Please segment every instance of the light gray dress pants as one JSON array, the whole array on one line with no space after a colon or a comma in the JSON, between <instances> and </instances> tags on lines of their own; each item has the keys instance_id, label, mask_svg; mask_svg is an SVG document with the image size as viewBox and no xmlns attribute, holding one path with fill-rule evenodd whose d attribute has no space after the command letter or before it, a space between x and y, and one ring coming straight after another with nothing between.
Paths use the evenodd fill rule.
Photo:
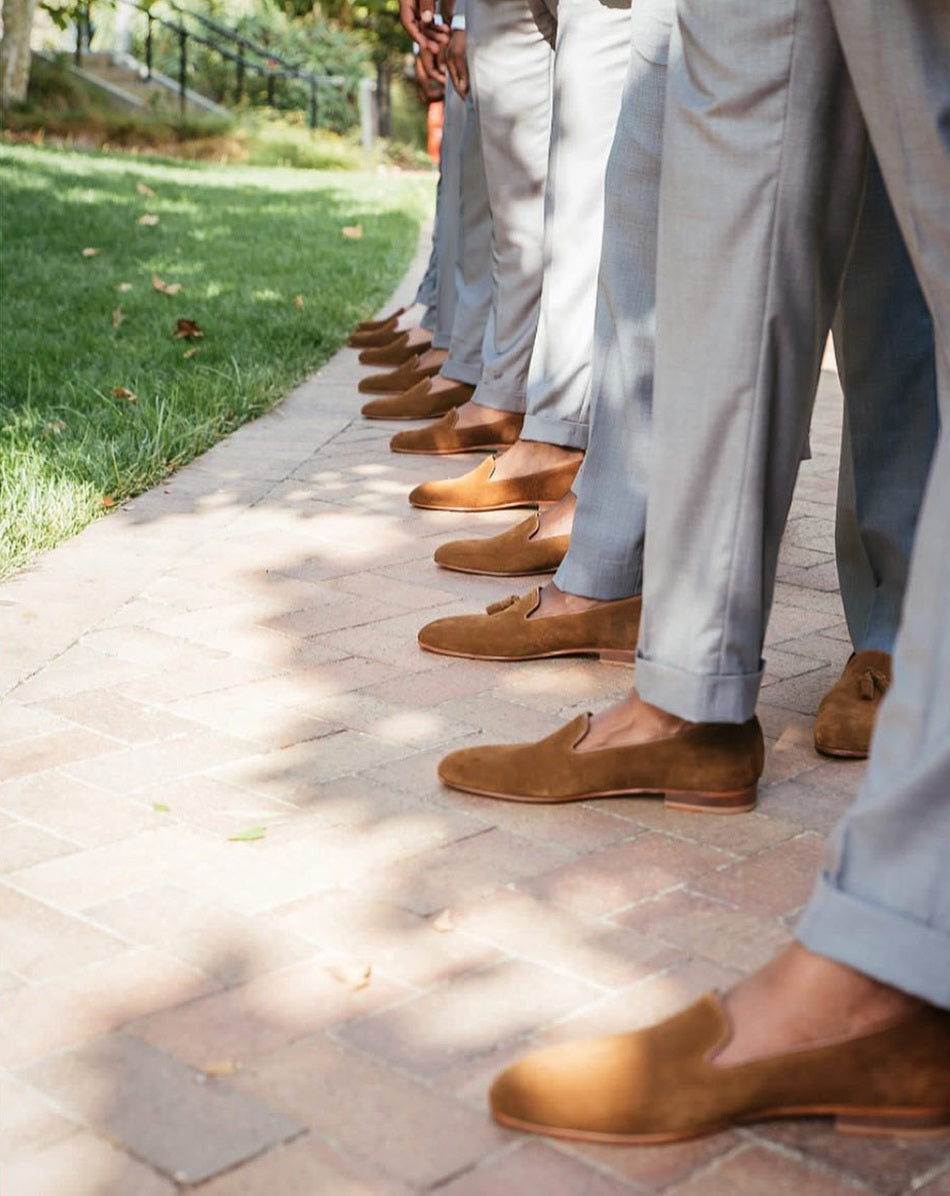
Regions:
<instances>
[{"instance_id":1,"label":"light gray dress pants","mask_svg":"<svg viewBox=\"0 0 950 1196\"><path fill-rule=\"evenodd\" d=\"M436 269L430 309L421 324L432 332L432 348L447 349L450 344L457 303L457 289L456 270L460 247L462 138L465 118L464 102L447 79L445 86L442 139L440 151L440 171L436 203L435 226ZM419 290L425 287L428 269Z\"/></svg>"},{"instance_id":2,"label":"light gray dress pants","mask_svg":"<svg viewBox=\"0 0 950 1196\"><path fill-rule=\"evenodd\" d=\"M944 0L830 0L836 28L902 232L934 320L939 401L943 429L935 452L919 524L894 661L894 681L880 712L867 775L855 803L840 825L831 859L797 929L798 937L810 948L941 1006L950 1007L950 536L946 527L950 505L950 186L950 22Z\"/></svg>"}]
</instances>

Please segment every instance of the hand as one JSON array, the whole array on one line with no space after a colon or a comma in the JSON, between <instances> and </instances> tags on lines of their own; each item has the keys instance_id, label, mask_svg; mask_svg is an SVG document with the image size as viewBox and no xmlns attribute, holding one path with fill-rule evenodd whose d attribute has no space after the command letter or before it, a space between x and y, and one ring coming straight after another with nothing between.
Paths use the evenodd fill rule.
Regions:
<instances>
[{"instance_id":1,"label":"hand","mask_svg":"<svg viewBox=\"0 0 950 1196\"><path fill-rule=\"evenodd\" d=\"M461 29L452 30L446 53L446 63L449 75L456 90L462 99L467 98L470 86L466 55L466 31Z\"/></svg>"},{"instance_id":2,"label":"hand","mask_svg":"<svg viewBox=\"0 0 950 1196\"><path fill-rule=\"evenodd\" d=\"M444 98L444 84L445 76L443 71L441 78L428 72L423 59L424 51L415 56L414 70L416 87L421 100L425 104ZM433 61L432 56L427 57Z\"/></svg>"},{"instance_id":3,"label":"hand","mask_svg":"<svg viewBox=\"0 0 950 1196\"><path fill-rule=\"evenodd\" d=\"M399 13L401 22L409 35L419 46L432 54L438 54L447 40L448 31L445 26L439 26L434 23L434 0L399 0Z\"/></svg>"},{"instance_id":4,"label":"hand","mask_svg":"<svg viewBox=\"0 0 950 1196\"><path fill-rule=\"evenodd\" d=\"M435 84L439 90L444 89L446 74L442 59L442 53L434 54L421 46L416 57L416 70L423 72L430 86Z\"/></svg>"}]
</instances>

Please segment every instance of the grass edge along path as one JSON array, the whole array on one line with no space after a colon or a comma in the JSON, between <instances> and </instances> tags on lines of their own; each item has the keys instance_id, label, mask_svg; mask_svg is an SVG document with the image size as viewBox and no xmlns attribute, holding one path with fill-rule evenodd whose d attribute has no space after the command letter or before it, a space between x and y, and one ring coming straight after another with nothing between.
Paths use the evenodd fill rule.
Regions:
<instances>
[{"instance_id":1,"label":"grass edge along path","mask_svg":"<svg viewBox=\"0 0 950 1196\"><path fill-rule=\"evenodd\" d=\"M432 176L309 172L186 164L20 146L1 146L3 302L0 321L0 576L6 575L190 461L237 427L268 410L339 348L353 323L383 302L408 266L433 192Z\"/></svg>"}]
</instances>

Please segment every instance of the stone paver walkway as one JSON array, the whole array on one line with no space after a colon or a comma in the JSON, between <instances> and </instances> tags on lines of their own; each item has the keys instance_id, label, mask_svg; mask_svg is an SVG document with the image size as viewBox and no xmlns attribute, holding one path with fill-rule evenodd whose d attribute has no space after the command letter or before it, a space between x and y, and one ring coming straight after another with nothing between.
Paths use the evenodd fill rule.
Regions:
<instances>
[{"instance_id":1,"label":"stone paver walkway","mask_svg":"<svg viewBox=\"0 0 950 1196\"><path fill-rule=\"evenodd\" d=\"M366 1193L741 1196L950 1193L948 1139L896 1142L840 1138L824 1123L766 1124L675 1147L630 1149L558 1144L502 1131L485 1116L485 1086L496 1069L531 1044L645 1023L758 965L783 943L808 892L826 831L854 794L863 766L823 761L811 748L811 715L849 653L834 576L832 524L840 399L833 373L825 373L813 437L814 459L803 468L784 549L760 712L771 743L759 812L729 819L666 813L655 799L605 800L550 810L491 802L442 790L433 768L446 749L481 740L534 738L624 692L630 672L586 660L482 665L423 654L413 640L424 620L475 609L521 586L438 571L430 555L445 538L510 526L518 514L476 517L412 511L405 494L418 480L466 472L473 460L394 457L386 450L391 427L360 421L355 352L344 351L274 412L0 587L4 611L3 962L3 1196L157 1196L193 1186L205 1196L354 1196Z\"/></svg>"}]
</instances>

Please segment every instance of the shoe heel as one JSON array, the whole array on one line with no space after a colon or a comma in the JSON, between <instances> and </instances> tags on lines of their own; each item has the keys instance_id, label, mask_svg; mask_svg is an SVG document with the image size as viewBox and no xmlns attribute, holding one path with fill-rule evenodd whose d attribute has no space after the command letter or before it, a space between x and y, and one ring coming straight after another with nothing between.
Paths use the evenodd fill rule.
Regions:
<instances>
[{"instance_id":1,"label":"shoe heel","mask_svg":"<svg viewBox=\"0 0 950 1196\"><path fill-rule=\"evenodd\" d=\"M634 650L610 649L605 649L597 651L597 656L602 663L616 665L626 665L631 666L635 664L636 655Z\"/></svg>"},{"instance_id":2,"label":"shoe heel","mask_svg":"<svg viewBox=\"0 0 950 1196\"><path fill-rule=\"evenodd\" d=\"M882 1110L877 1112L840 1114L836 1117L835 1129L840 1133L858 1136L906 1136L927 1137L945 1134L950 1128L950 1110L926 1112L915 1112L896 1110Z\"/></svg>"},{"instance_id":3,"label":"shoe heel","mask_svg":"<svg viewBox=\"0 0 950 1196\"><path fill-rule=\"evenodd\" d=\"M715 814L734 814L747 812L753 810L756 804L757 787L754 785L744 789L727 792L669 791L665 792L665 806L669 809L687 812Z\"/></svg>"}]
</instances>

